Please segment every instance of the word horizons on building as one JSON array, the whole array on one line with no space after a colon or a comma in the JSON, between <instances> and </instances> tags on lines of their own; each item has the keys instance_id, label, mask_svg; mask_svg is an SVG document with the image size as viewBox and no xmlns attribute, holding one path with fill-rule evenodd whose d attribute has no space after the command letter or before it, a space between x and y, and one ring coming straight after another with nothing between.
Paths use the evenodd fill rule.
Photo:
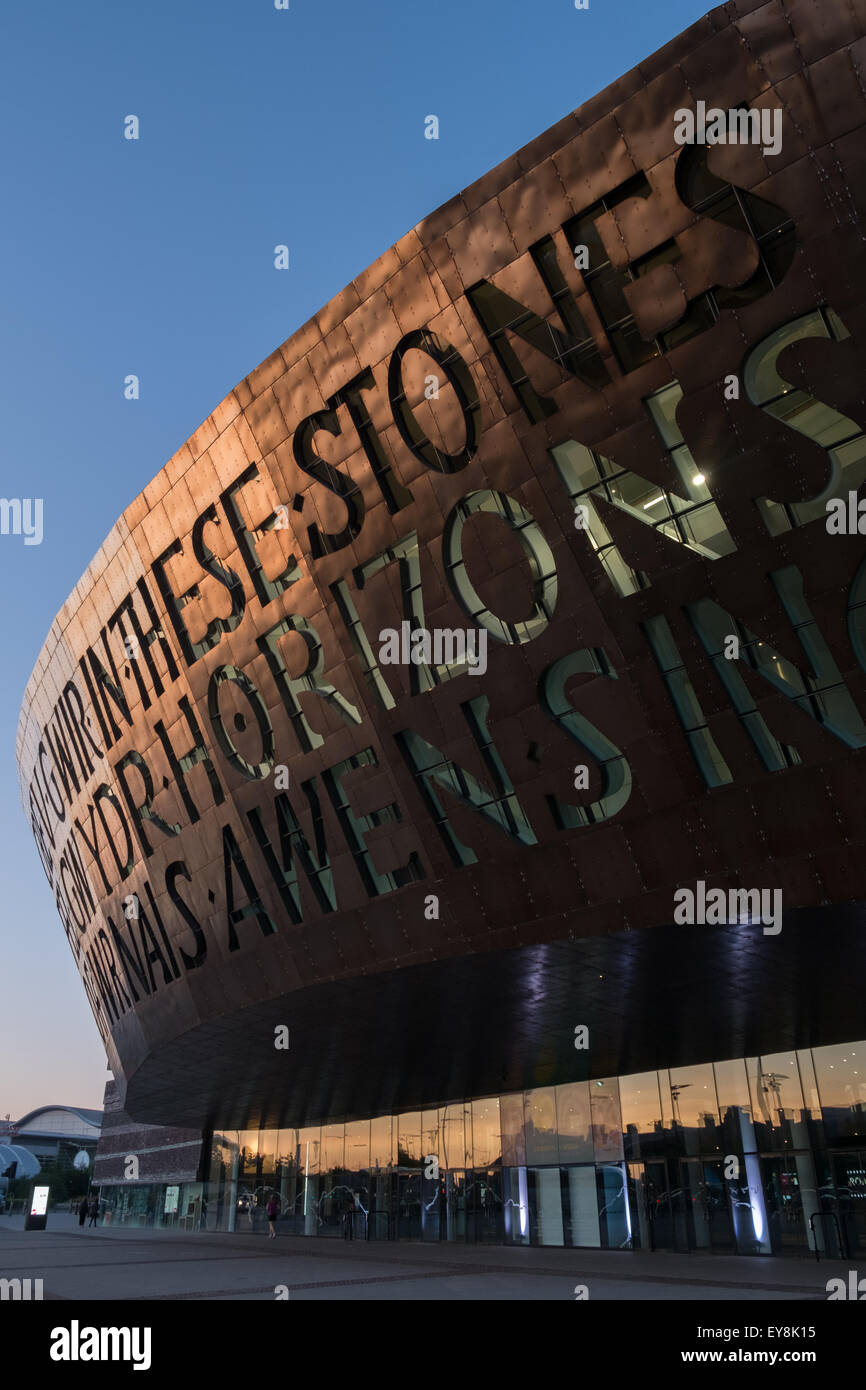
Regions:
<instances>
[{"instance_id":1,"label":"word horizons on building","mask_svg":"<svg viewBox=\"0 0 866 1390\"><path fill-rule=\"evenodd\" d=\"M487 669L487 631L482 629L436 629L412 628L409 622L403 621L398 631L392 628L382 630L379 634L379 665L412 664L445 668L456 674L466 668L471 675L483 675Z\"/></svg>"},{"instance_id":2,"label":"word horizons on building","mask_svg":"<svg viewBox=\"0 0 866 1390\"><path fill-rule=\"evenodd\" d=\"M157 598L144 574L107 617L97 639L83 651L37 741L26 799L37 847L102 1034L140 1001L205 963L209 950L206 928L180 889L193 875L184 857L169 861L160 886L143 877L136 891L143 910L125 937L122 905L109 902L136 867L136 843L142 866L155 854L154 836L177 838L182 826L156 810L158 772L150 759L132 742L152 705L214 649L254 608L266 609L300 580L299 562L293 555L274 579L267 577L256 533L243 518L239 501L263 477L260 463L248 464L220 493L219 505L235 536L247 582L217 558L203 542L204 527L218 517L215 503L203 508L191 531L200 577L178 593L168 572L171 559L187 553L180 539L172 540L151 563ZM493 640L507 647L524 647L546 631L554 614L559 581L549 546L535 518L514 497L481 488L461 496L444 519L443 546L453 598ZM300 700L315 695L350 728L364 725L363 708L325 679L322 641L309 618L282 610L255 638L269 686L266 691L230 662L211 668L204 704L214 741L228 768L250 781L264 781L278 758L270 710L278 698L302 756L324 744ZM596 762L599 778L596 800L572 805L551 794L544 809L558 829L573 829L613 818L628 803L633 782L625 753L564 698L565 682L576 673L619 679L604 649L572 648L538 673L539 711ZM456 836L436 789L452 794L522 846L538 844L538 833L499 759L489 764L492 786L486 787L405 725L393 735L455 868L471 866L478 857ZM529 619L508 623L485 607L468 578L462 548L465 520L474 514L495 517L516 535L536 575ZM367 895L376 897L427 876L420 847L390 874L379 873L364 837L384 819L403 819L396 801L365 817L346 818L344 780L351 771L380 764L376 748L366 741L357 753L309 779L299 779L310 809L317 813L322 790L332 803ZM296 805L280 792L269 813L290 835L313 896L303 907L292 857L280 866L261 809L250 809L245 817L290 921L339 908L327 851L319 861L300 827ZM159 718L153 726L181 806L191 826L201 819L203 785L217 807L227 800L222 780L188 692L182 693L172 719ZM221 828L225 880L226 950L240 950L239 923L252 915L265 935L276 931L230 819ZM691 713L670 670L668 622L661 613L640 624L709 788L734 780L706 733L691 733ZM770 575L820 681L838 684L838 671L805 602L803 577L787 565ZM347 581L338 577L331 592L374 703L388 711L397 707ZM422 553L412 530L362 567L363 583L397 558L404 607L423 619ZM312 556L322 558L356 538L363 516L359 502L307 460L310 420L296 429L296 451L302 466L356 509L357 525L333 536L308 527ZM720 639L735 623L708 598L689 606L688 613L744 721L750 707L719 667ZM748 638L754 670L792 700L799 700L806 679L770 643ZM830 719L819 704L798 707L851 748L866 746L866 727L842 684ZM231 596L231 617L209 621L202 636L194 636L189 618L206 577ZM246 757L221 709L220 694L229 688L249 711L235 726L259 731L259 753ZM485 694L460 706L470 734L480 748L491 747ZM439 671L412 660L410 697L431 694L442 686ZM849 624L857 657L866 615L859 596L866 580L858 575L852 586ZM180 949L173 947L157 899L166 897L192 936ZM302 637L308 660L298 675L289 674L281 644L293 633ZM141 705L135 718L120 675L131 636L141 655L128 666ZM780 766L769 737L752 716L746 724L770 772ZM455 381L468 369L455 365L455 350L425 337L425 350L449 365ZM380 467L376 482L390 496L399 498L402 484ZM464 408L467 436L477 448L478 433L468 401ZM194 796L189 777L198 766L207 778ZM558 461L552 475L571 487L569 468ZM247 906L237 906L235 877L247 894ZM108 756L116 745L121 751L108 781ZM106 906L100 909L91 873L96 872ZM667 536L672 545L690 549L689 541ZM179 746L183 728L192 742ZM405 340L391 358L399 363Z\"/></svg>"},{"instance_id":3,"label":"word horizons on building","mask_svg":"<svg viewBox=\"0 0 866 1390\"><path fill-rule=\"evenodd\" d=\"M763 935L777 935L782 929L782 891L778 889L707 889L705 880L698 880L695 889L681 888L674 894L674 922L678 924L703 925L763 924Z\"/></svg>"},{"instance_id":4,"label":"word horizons on building","mask_svg":"<svg viewBox=\"0 0 866 1390\"><path fill-rule=\"evenodd\" d=\"M713 107L708 108L704 100L697 100L695 112L686 107L676 110L674 138L679 145L705 144L710 146L720 144L746 144L761 145L763 155L776 156L782 149L782 113L780 108L732 108L726 111Z\"/></svg>"},{"instance_id":5,"label":"word horizons on building","mask_svg":"<svg viewBox=\"0 0 866 1390\"><path fill-rule=\"evenodd\" d=\"M51 1329L50 1359L57 1362L76 1362L116 1361L132 1362L134 1371L150 1370L152 1350L152 1329L148 1327L109 1327L83 1326L74 1318L68 1327L59 1326Z\"/></svg>"},{"instance_id":6,"label":"word horizons on building","mask_svg":"<svg viewBox=\"0 0 866 1390\"><path fill-rule=\"evenodd\" d=\"M217 517L215 504L205 506L192 527L192 548L201 573L231 593L232 616L209 622L202 636L193 637L188 616L200 591L198 580L178 594L168 573L171 558L187 553L179 538L168 543L151 565L163 612L144 575L107 617L97 641L83 652L44 728L27 791L31 824L55 900L104 1038L111 1024L141 1000L205 963L208 933L180 890L193 876L184 858L168 863L161 888L144 878L138 895L143 907L133 935L123 936L123 908L100 910L83 854L88 851L107 899L134 870L136 841L144 864L154 853L153 834L176 838L182 828L155 810L157 771L137 747L128 747L114 763L115 783L105 780L107 755L137 727L119 675L132 636L141 654L129 667L141 702L138 725L152 704L219 645L255 605L267 608L300 580L300 567L294 555L274 579L267 578L256 533L243 518L239 501L262 477L259 463L248 464L220 494L220 506L236 538L247 584L203 544L203 528ZM534 517L514 498L488 489L461 496L444 521L443 546L453 597L495 641L523 647L546 630L554 612L558 581L549 547ZM211 669L205 709L217 747L231 769L254 782L266 779L276 759L276 739L268 709L277 694L303 755L325 742L310 722L299 697L317 695L351 728L365 722L361 708L323 678L322 646L312 622L299 613L283 612L255 640L273 688L265 693L230 662ZM585 807L547 798L555 826L570 829L612 818L626 805L632 786L627 759L619 748L563 698L565 680L578 671L618 679L604 650L575 648L539 674L540 710L567 736L596 759L601 775L598 799ZM458 840L435 792L439 785L525 846L538 843L538 834L497 761L490 791L406 726L394 735L456 868L476 863L475 853ZM513 530L537 575L531 616L521 624L506 623L485 607L468 579L461 546L466 519L473 515L493 516ZM201 765L217 807L227 799L213 756L186 692L178 699L173 736L163 718L153 724L177 793L191 825L203 814L189 786L190 773ZM252 914L267 935L275 931L231 822L221 828L226 887L226 948L239 950L238 923ZM419 849L391 874L379 874L364 838L377 820L340 817L366 892L375 897L427 876ZM345 578L332 583L333 597L375 702L387 710L397 706ZM822 679L838 675L804 600L802 576L790 565L771 577ZM296 454L303 467L355 509L356 525L329 537L308 526L312 557L321 559L355 539L364 516L360 503L307 455L311 418L296 428ZM404 606L423 619L421 551L414 530L361 568L364 582L398 557ZM293 804L281 792L270 813L291 830L319 912L338 910L334 884L317 869ZM261 810L250 810L246 817L290 920L300 922L304 915L296 877L276 860ZM394 350L392 365L418 341L462 386L467 439L478 445L466 365L456 363L456 351L427 335L410 334ZM842 686L831 723L819 707L799 706L852 748L866 745L866 728ZM221 711L220 692L227 687L247 706L262 745L254 762L244 755ZM343 780L353 770L380 763L376 749L369 744L322 774L322 787L338 814L345 803ZM793 700L801 694L802 677L769 643L763 643L754 668ZM718 670L718 631L729 633L734 623L708 599L688 609ZM678 692L671 682L673 704L710 787L733 779L718 757L708 768ZM643 633L667 681L666 619L660 615L643 623ZM461 706L470 732L480 748L487 745L488 696ZM157 899L162 892L193 936L174 950ZM286 667L280 643L293 632L302 636L308 663L296 677ZM441 684L434 667L412 662L412 695L429 694ZM852 590L852 634L866 624L858 577ZM402 484L381 467L375 478L388 497L401 498ZM316 778L302 782L311 810L321 801ZM403 811L394 801L375 814L399 821ZM248 906L236 906L235 875L247 892ZM554 475L571 488L569 469L558 461ZM175 742L184 725L192 741L185 750ZM78 801L82 787L91 787L90 799ZM174 634L179 660L166 632ZM88 944L82 941L96 915Z\"/></svg>"}]
</instances>

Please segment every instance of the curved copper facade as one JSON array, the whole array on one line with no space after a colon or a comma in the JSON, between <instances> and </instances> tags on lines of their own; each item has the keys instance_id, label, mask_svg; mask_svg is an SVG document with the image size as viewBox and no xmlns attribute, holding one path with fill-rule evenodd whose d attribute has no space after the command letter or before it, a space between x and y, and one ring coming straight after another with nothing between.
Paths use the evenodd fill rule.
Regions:
<instances>
[{"instance_id":1,"label":"curved copper facade","mask_svg":"<svg viewBox=\"0 0 866 1390\"><path fill-rule=\"evenodd\" d=\"M153 1122L244 1124L363 1113L459 1094L649 1064L636 1035L654 1029L653 1061L737 1055L766 1026L803 1044L859 1035L849 955L809 968L821 930L859 951L859 913L825 914L866 897L861 765L866 705L860 541L794 509L836 481L841 496L859 487L866 317L863 289L864 40L847 8L774 3L720 8L417 226L249 374L126 510L56 619L27 688L17 742L23 801L129 1112ZM709 886L782 889L786 929L672 927L675 890L700 879ZM677 146L674 112L697 104L781 111L782 150L766 157L758 145ZM485 673L377 664L382 632L411 627L488 632ZM801 336L758 372L754 349L799 320ZM793 417L767 387L781 381L805 392ZM576 1023L596 1030L589 1061L570 1045ZM832 474L818 432L845 456ZM737 664L719 646L726 632L743 644ZM288 1051L273 1047L278 1024L290 1028ZM668 527L644 524L654 505Z\"/></svg>"}]
</instances>

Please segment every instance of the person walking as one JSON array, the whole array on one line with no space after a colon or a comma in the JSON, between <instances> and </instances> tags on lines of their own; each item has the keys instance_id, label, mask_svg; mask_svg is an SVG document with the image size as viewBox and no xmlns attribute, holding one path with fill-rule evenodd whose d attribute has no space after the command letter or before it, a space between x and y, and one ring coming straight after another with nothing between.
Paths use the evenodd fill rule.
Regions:
<instances>
[{"instance_id":1,"label":"person walking","mask_svg":"<svg viewBox=\"0 0 866 1390\"><path fill-rule=\"evenodd\" d=\"M269 1227L269 1239L276 1237L276 1223L280 1209L279 1199L273 1192L266 1205L266 1210Z\"/></svg>"},{"instance_id":2,"label":"person walking","mask_svg":"<svg viewBox=\"0 0 866 1390\"><path fill-rule=\"evenodd\" d=\"M88 1210L88 1200L86 1196L84 1196L79 1204L78 1209L79 1226L82 1227L84 1226Z\"/></svg>"},{"instance_id":3,"label":"person walking","mask_svg":"<svg viewBox=\"0 0 866 1390\"><path fill-rule=\"evenodd\" d=\"M99 1204L97 1198L93 1197L89 1202L88 1209L90 1219L89 1222L89 1227L95 1227L96 1225L99 1209Z\"/></svg>"}]
</instances>

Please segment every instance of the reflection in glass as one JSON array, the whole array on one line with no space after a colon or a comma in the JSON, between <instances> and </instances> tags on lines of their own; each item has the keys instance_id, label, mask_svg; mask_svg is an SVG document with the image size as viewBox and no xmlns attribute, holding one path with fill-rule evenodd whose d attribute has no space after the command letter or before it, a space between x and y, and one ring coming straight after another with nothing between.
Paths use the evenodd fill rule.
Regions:
<instances>
[{"instance_id":1,"label":"reflection in glass","mask_svg":"<svg viewBox=\"0 0 866 1390\"><path fill-rule=\"evenodd\" d=\"M579 1247L599 1248L601 1244L601 1231L599 1213L596 1169L594 1164L569 1166L567 1174L568 1213L565 1232L568 1245Z\"/></svg>"},{"instance_id":2,"label":"reflection in glass","mask_svg":"<svg viewBox=\"0 0 866 1390\"><path fill-rule=\"evenodd\" d=\"M500 1117L502 1137L502 1159L503 1167L513 1167L524 1166L526 1162L526 1142L524 1130L524 1112L523 1097L520 1093L500 1097Z\"/></svg>"},{"instance_id":3,"label":"reflection in glass","mask_svg":"<svg viewBox=\"0 0 866 1390\"><path fill-rule=\"evenodd\" d=\"M477 1166L467 1175L466 1196L467 1225L470 1238L479 1243L498 1243L504 1239L505 1227L502 1188L502 1170L498 1163L495 1167L485 1169Z\"/></svg>"},{"instance_id":4,"label":"reflection in glass","mask_svg":"<svg viewBox=\"0 0 866 1390\"><path fill-rule=\"evenodd\" d=\"M341 1124L323 1125L321 1133L321 1172L326 1173L332 1173L344 1170L345 1140L345 1126Z\"/></svg>"},{"instance_id":5,"label":"reflection in glass","mask_svg":"<svg viewBox=\"0 0 866 1390\"><path fill-rule=\"evenodd\" d=\"M747 1069L755 1123L771 1128L783 1129L788 1121L801 1119L804 1106L796 1055L792 1053L760 1056L746 1059Z\"/></svg>"},{"instance_id":6,"label":"reflection in glass","mask_svg":"<svg viewBox=\"0 0 866 1390\"><path fill-rule=\"evenodd\" d=\"M250 1129L239 1132L240 1153L239 1158L239 1176L246 1180L255 1178L257 1171L259 1131Z\"/></svg>"},{"instance_id":7,"label":"reflection in glass","mask_svg":"<svg viewBox=\"0 0 866 1390\"><path fill-rule=\"evenodd\" d=\"M392 1134L392 1116L378 1116L371 1121L371 1151L370 1166L375 1171L390 1169L394 1161L394 1156Z\"/></svg>"},{"instance_id":8,"label":"reflection in glass","mask_svg":"<svg viewBox=\"0 0 866 1390\"><path fill-rule=\"evenodd\" d=\"M623 1133L629 1157L639 1159L647 1149L647 1144L658 1140L662 1127L661 1105L657 1072L651 1071L620 1078L620 1093Z\"/></svg>"},{"instance_id":9,"label":"reflection in glass","mask_svg":"<svg viewBox=\"0 0 866 1390\"><path fill-rule=\"evenodd\" d=\"M861 1139L866 1145L866 1045L855 1044L813 1048L812 1053L820 1096L826 1135L829 1142L842 1139Z\"/></svg>"},{"instance_id":10,"label":"reflection in glass","mask_svg":"<svg viewBox=\"0 0 866 1390\"><path fill-rule=\"evenodd\" d=\"M303 1128L300 1132L300 1141L301 1159L305 1173L311 1175L318 1174L320 1170L320 1150L321 1130L319 1126Z\"/></svg>"},{"instance_id":11,"label":"reflection in glass","mask_svg":"<svg viewBox=\"0 0 866 1390\"><path fill-rule=\"evenodd\" d=\"M602 1163L623 1158L623 1147L618 1080L616 1077L593 1080L589 1086L593 1140L596 1163Z\"/></svg>"},{"instance_id":12,"label":"reflection in glass","mask_svg":"<svg viewBox=\"0 0 866 1390\"><path fill-rule=\"evenodd\" d=\"M560 1246L564 1244L563 1216L561 1195L560 1172L559 1167L540 1167L527 1169L530 1216L530 1226L533 1244Z\"/></svg>"},{"instance_id":13,"label":"reflection in glass","mask_svg":"<svg viewBox=\"0 0 866 1390\"><path fill-rule=\"evenodd\" d=\"M555 1088L547 1087L526 1092L524 1099L525 1121L526 1159L527 1164L559 1164Z\"/></svg>"},{"instance_id":14,"label":"reflection in glass","mask_svg":"<svg viewBox=\"0 0 866 1390\"><path fill-rule=\"evenodd\" d=\"M280 1203L279 1229L287 1233L302 1234L303 1172L300 1150L300 1135L298 1129L290 1128L277 1131L275 1172L273 1186L279 1197Z\"/></svg>"},{"instance_id":15,"label":"reflection in glass","mask_svg":"<svg viewBox=\"0 0 866 1390\"><path fill-rule=\"evenodd\" d=\"M423 1168L421 1178L421 1211L422 1237L429 1242L440 1239L441 1226L445 1224L445 1201L444 1156L442 1150L438 1110L422 1111L422 1140Z\"/></svg>"},{"instance_id":16,"label":"reflection in glass","mask_svg":"<svg viewBox=\"0 0 866 1390\"><path fill-rule=\"evenodd\" d=\"M397 1164L401 1167L420 1167L422 1156L421 1131L421 1112L409 1112L397 1116Z\"/></svg>"},{"instance_id":17,"label":"reflection in glass","mask_svg":"<svg viewBox=\"0 0 866 1390\"><path fill-rule=\"evenodd\" d=\"M264 1205L273 1190L280 1196L280 1233L340 1237L348 1193L358 1196L355 1234L372 1239L438 1239L619 1248L736 1249L741 1253L816 1252L829 1258L855 1257L866 1249L866 1042L563 1084L443 1106L438 1109L308 1128L214 1133L210 1142L206 1183L180 1183L180 1204L169 1220L229 1231L264 1230ZM117 1222L164 1222L165 1185L155 1184L108 1196ZM427 1153L438 1157L440 1175L424 1173ZM623 1137L627 1150L630 1199L627 1203Z\"/></svg>"},{"instance_id":18,"label":"reflection in glass","mask_svg":"<svg viewBox=\"0 0 866 1390\"><path fill-rule=\"evenodd\" d=\"M821 1106L813 1057L811 1051L807 1049L798 1051L797 1056L805 1105L807 1112L811 1116L812 1120L820 1123L822 1117Z\"/></svg>"},{"instance_id":19,"label":"reflection in glass","mask_svg":"<svg viewBox=\"0 0 866 1390\"><path fill-rule=\"evenodd\" d=\"M348 1123L345 1128L345 1168L350 1173L359 1173L368 1169L370 1165L370 1122L366 1120L361 1120Z\"/></svg>"},{"instance_id":20,"label":"reflection in glass","mask_svg":"<svg viewBox=\"0 0 866 1390\"><path fill-rule=\"evenodd\" d=\"M396 1129L391 1116L379 1116L372 1119L370 1129L371 1167L369 1232L372 1239L389 1239L394 1237L395 1205L395 1180L391 1171L395 1156Z\"/></svg>"},{"instance_id":21,"label":"reflection in glass","mask_svg":"<svg viewBox=\"0 0 866 1390\"><path fill-rule=\"evenodd\" d=\"M757 1147L752 1116L751 1099L744 1059L734 1059L715 1063L714 1070L721 1123L721 1146L725 1154L754 1153Z\"/></svg>"},{"instance_id":22,"label":"reflection in glass","mask_svg":"<svg viewBox=\"0 0 866 1390\"><path fill-rule=\"evenodd\" d=\"M529 1193L527 1170L524 1166L517 1167L503 1166L503 1216L506 1242L510 1244L526 1244L530 1242L530 1226Z\"/></svg>"},{"instance_id":23,"label":"reflection in glass","mask_svg":"<svg viewBox=\"0 0 866 1390\"><path fill-rule=\"evenodd\" d=\"M502 1149L498 1097L472 1101L473 1167L477 1169L490 1168L501 1162Z\"/></svg>"},{"instance_id":24,"label":"reflection in glass","mask_svg":"<svg viewBox=\"0 0 866 1390\"><path fill-rule=\"evenodd\" d=\"M589 1091L591 1086L585 1081L555 1087L557 1129L559 1138L559 1163L593 1162L593 1149Z\"/></svg>"},{"instance_id":25,"label":"reflection in glass","mask_svg":"<svg viewBox=\"0 0 866 1390\"><path fill-rule=\"evenodd\" d=\"M439 1124L439 1110L428 1110L421 1113L421 1144L422 1156L426 1164L429 1157L434 1157L439 1166L444 1166L440 1137Z\"/></svg>"},{"instance_id":26,"label":"reflection in glass","mask_svg":"<svg viewBox=\"0 0 866 1390\"><path fill-rule=\"evenodd\" d=\"M603 1247L610 1249L620 1249L629 1247L631 1243L631 1220L628 1202L626 1170L624 1164L605 1164L597 1169L597 1176L600 1222Z\"/></svg>"},{"instance_id":27,"label":"reflection in glass","mask_svg":"<svg viewBox=\"0 0 866 1390\"><path fill-rule=\"evenodd\" d=\"M204 1224L207 1229L235 1230L237 1193L237 1180L239 1164L239 1137L237 1131L227 1131L213 1134L206 1192L206 1206Z\"/></svg>"},{"instance_id":28,"label":"reflection in glass","mask_svg":"<svg viewBox=\"0 0 866 1390\"><path fill-rule=\"evenodd\" d=\"M686 1209L689 1220L689 1248L702 1249L733 1249L735 1244L735 1228L732 1222L732 1203L740 1199L740 1166L737 1170L736 1190L729 1191L724 1175L724 1166L721 1160L708 1161L700 1159L688 1159L681 1164L681 1177L686 1196ZM750 1240L751 1232L744 1237ZM743 1225L738 1220L738 1228Z\"/></svg>"},{"instance_id":29,"label":"reflection in glass","mask_svg":"<svg viewBox=\"0 0 866 1390\"><path fill-rule=\"evenodd\" d=\"M445 1106L440 1112L439 1118L444 1165L448 1170L461 1169L471 1165L471 1158L467 1151L467 1118L470 1118L469 1133L471 1137L471 1116L467 1116L467 1108L463 1103Z\"/></svg>"},{"instance_id":30,"label":"reflection in glass","mask_svg":"<svg viewBox=\"0 0 866 1390\"><path fill-rule=\"evenodd\" d=\"M685 1134L693 1133L694 1143L687 1143L687 1152L698 1152L704 1145L699 1142L697 1133L710 1131L713 1135L718 1121L718 1107L712 1063L671 1069L670 1078L672 1103L675 1121L680 1125Z\"/></svg>"}]
</instances>

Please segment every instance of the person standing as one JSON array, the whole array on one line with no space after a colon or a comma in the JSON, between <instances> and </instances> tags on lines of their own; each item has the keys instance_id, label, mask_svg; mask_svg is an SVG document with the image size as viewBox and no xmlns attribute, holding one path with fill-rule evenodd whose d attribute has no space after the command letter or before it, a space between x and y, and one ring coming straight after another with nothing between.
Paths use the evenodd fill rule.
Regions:
<instances>
[{"instance_id":1,"label":"person standing","mask_svg":"<svg viewBox=\"0 0 866 1390\"><path fill-rule=\"evenodd\" d=\"M97 1220L99 1208L99 1204L97 1198L94 1196L90 1201L88 1206L89 1218L90 1216L89 1225L91 1227L95 1227Z\"/></svg>"},{"instance_id":2,"label":"person standing","mask_svg":"<svg viewBox=\"0 0 866 1390\"><path fill-rule=\"evenodd\" d=\"M266 1205L266 1210L269 1227L269 1238L275 1238L276 1234L276 1223L280 1209L279 1199L273 1192Z\"/></svg>"},{"instance_id":3,"label":"person standing","mask_svg":"<svg viewBox=\"0 0 866 1390\"><path fill-rule=\"evenodd\" d=\"M88 1210L88 1200L86 1194L81 1200L78 1209L79 1226L82 1227L84 1226Z\"/></svg>"}]
</instances>

